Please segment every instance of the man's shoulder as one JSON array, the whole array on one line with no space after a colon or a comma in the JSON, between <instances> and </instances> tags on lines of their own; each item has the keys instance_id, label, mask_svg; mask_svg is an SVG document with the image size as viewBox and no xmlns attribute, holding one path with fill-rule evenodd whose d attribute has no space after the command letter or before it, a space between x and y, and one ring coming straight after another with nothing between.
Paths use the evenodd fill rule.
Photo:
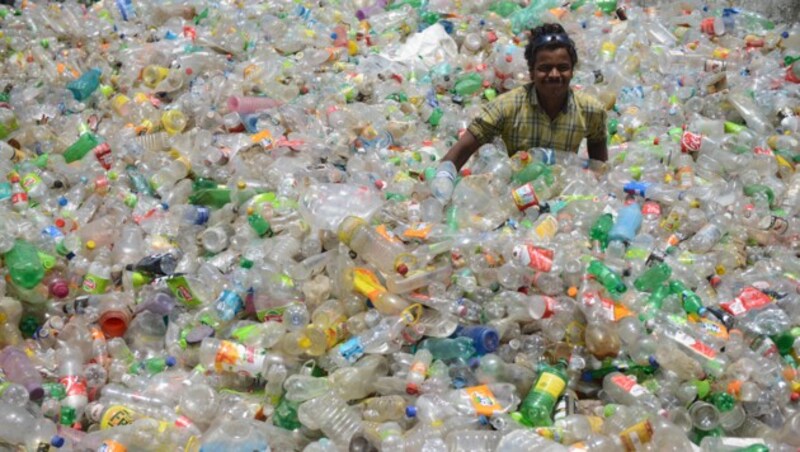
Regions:
<instances>
[{"instance_id":1,"label":"man's shoulder","mask_svg":"<svg viewBox=\"0 0 800 452\"><path fill-rule=\"evenodd\" d=\"M589 112L600 112L605 111L603 104L595 97L587 93L573 89L573 97L576 104L583 110Z\"/></svg>"}]
</instances>

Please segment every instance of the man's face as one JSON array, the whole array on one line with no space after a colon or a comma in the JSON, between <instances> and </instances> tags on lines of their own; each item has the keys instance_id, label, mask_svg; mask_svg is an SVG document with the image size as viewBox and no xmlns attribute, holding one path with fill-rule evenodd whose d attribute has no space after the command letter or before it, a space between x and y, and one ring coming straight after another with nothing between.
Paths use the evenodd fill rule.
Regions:
<instances>
[{"instance_id":1,"label":"man's face","mask_svg":"<svg viewBox=\"0 0 800 452\"><path fill-rule=\"evenodd\" d=\"M559 97L565 95L569 87L569 84L573 76L573 67L571 59L566 48L558 48L554 49L540 49L536 54L535 61L531 68L531 78L540 96L549 96Z\"/></svg>"}]
</instances>

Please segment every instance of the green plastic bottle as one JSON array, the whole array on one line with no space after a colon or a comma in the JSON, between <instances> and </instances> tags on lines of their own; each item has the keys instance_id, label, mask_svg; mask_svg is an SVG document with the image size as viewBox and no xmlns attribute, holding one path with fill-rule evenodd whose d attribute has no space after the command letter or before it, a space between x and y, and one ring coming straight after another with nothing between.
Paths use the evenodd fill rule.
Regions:
<instances>
[{"instance_id":1,"label":"green plastic bottle","mask_svg":"<svg viewBox=\"0 0 800 452\"><path fill-rule=\"evenodd\" d=\"M274 425L291 431L299 429L302 425L299 420L297 412L300 402L289 401L284 396L281 400L275 410L273 417L273 423Z\"/></svg>"},{"instance_id":2,"label":"green plastic bottle","mask_svg":"<svg viewBox=\"0 0 800 452\"><path fill-rule=\"evenodd\" d=\"M637 290L644 292L652 292L670 278L672 271L668 264L662 262L649 268L634 281L634 285Z\"/></svg>"},{"instance_id":3,"label":"green plastic bottle","mask_svg":"<svg viewBox=\"0 0 800 452\"><path fill-rule=\"evenodd\" d=\"M619 294L623 293L628 289L621 277L603 263L597 260L593 260L589 265L587 269L589 273L595 277L607 290L613 294Z\"/></svg>"},{"instance_id":4,"label":"green plastic bottle","mask_svg":"<svg viewBox=\"0 0 800 452\"><path fill-rule=\"evenodd\" d=\"M454 89L455 93L461 96L466 96L471 95L478 91L482 86L483 81L481 76L475 72L471 72L461 77L455 82Z\"/></svg>"},{"instance_id":5,"label":"green plastic bottle","mask_svg":"<svg viewBox=\"0 0 800 452\"><path fill-rule=\"evenodd\" d=\"M205 188L196 191L190 195L189 200L190 204L197 205L202 205L216 208L220 208L231 201L231 190L227 188Z\"/></svg>"},{"instance_id":6,"label":"green plastic bottle","mask_svg":"<svg viewBox=\"0 0 800 452\"><path fill-rule=\"evenodd\" d=\"M612 214L608 213L600 215L591 228L590 235L591 239L599 242L602 250L605 250L609 242L609 230L613 227L614 221Z\"/></svg>"},{"instance_id":7,"label":"green plastic bottle","mask_svg":"<svg viewBox=\"0 0 800 452\"><path fill-rule=\"evenodd\" d=\"M26 289L31 289L38 285L42 280L45 274L45 270L35 246L25 240L17 239L13 248L4 255L4 261L14 283L19 286Z\"/></svg>"},{"instance_id":8,"label":"green plastic bottle","mask_svg":"<svg viewBox=\"0 0 800 452\"><path fill-rule=\"evenodd\" d=\"M541 162L532 162L527 165L519 172L512 177L512 182L516 185L521 185L532 181L546 174L550 173L550 168L545 164Z\"/></svg>"},{"instance_id":9,"label":"green plastic bottle","mask_svg":"<svg viewBox=\"0 0 800 452\"><path fill-rule=\"evenodd\" d=\"M540 367L540 371L539 376L520 406L520 411L529 423L534 427L543 427L553 425L552 413L558 399L565 391L567 385L566 362L560 361L554 367L543 363Z\"/></svg>"},{"instance_id":10,"label":"green plastic bottle","mask_svg":"<svg viewBox=\"0 0 800 452\"><path fill-rule=\"evenodd\" d=\"M86 132L81 135L76 142L75 142L66 149L63 155L66 163L69 163L80 160L90 151L100 144L100 141L97 136L89 132Z\"/></svg>"},{"instance_id":11,"label":"green plastic bottle","mask_svg":"<svg viewBox=\"0 0 800 452\"><path fill-rule=\"evenodd\" d=\"M755 196L760 194L766 197L768 201L770 207L774 207L775 199L774 193L771 188L765 185L761 184L751 184L744 187L743 190L744 194L749 197Z\"/></svg>"},{"instance_id":12,"label":"green plastic bottle","mask_svg":"<svg viewBox=\"0 0 800 452\"><path fill-rule=\"evenodd\" d=\"M694 292L683 284L682 282L673 280L669 284L670 292L675 295L678 295L681 301L684 311L688 313L695 313L701 315L705 313L706 309L703 305L702 299Z\"/></svg>"}]
</instances>

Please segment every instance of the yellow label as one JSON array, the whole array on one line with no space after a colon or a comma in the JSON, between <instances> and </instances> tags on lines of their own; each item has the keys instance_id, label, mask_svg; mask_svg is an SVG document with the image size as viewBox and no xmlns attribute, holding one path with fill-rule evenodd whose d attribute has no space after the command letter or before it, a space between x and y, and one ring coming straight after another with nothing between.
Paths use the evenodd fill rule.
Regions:
<instances>
[{"instance_id":1,"label":"yellow label","mask_svg":"<svg viewBox=\"0 0 800 452\"><path fill-rule=\"evenodd\" d=\"M255 134L250 138L253 143L257 143L262 141L266 141L265 146L270 146L272 143L272 136L270 131L265 129Z\"/></svg>"},{"instance_id":2,"label":"yellow label","mask_svg":"<svg viewBox=\"0 0 800 452\"><path fill-rule=\"evenodd\" d=\"M540 238L547 239L552 239L556 235L558 228L558 224L556 218L549 216L540 223L535 227L534 231Z\"/></svg>"},{"instance_id":3,"label":"yellow label","mask_svg":"<svg viewBox=\"0 0 800 452\"><path fill-rule=\"evenodd\" d=\"M125 406L119 405L110 406L106 411L101 419L100 426L102 430L122 425L128 425L133 423L134 419L134 412Z\"/></svg>"},{"instance_id":4,"label":"yellow label","mask_svg":"<svg viewBox=\"0 0 800 452\"><path fill-rule=\"evenodd\" d=\"M464 389L470 397L470 400L476 413L480 415L489 416L502 409L490 389L485 385L472 387Z\"/></svg>"},{"instance_id":5,"label":"yellow label","mask_svg":"<svg viewBox=\"0 0 800 452\"><path fill-rule=\"evenodd\" d=\"M596 433L600 433L602 429L604 423L603 418L602 418L598 416L588 416L587 418L591 427L592 432Z\"/></svg>"},{"instance_id":6,"label":"yellow label","mask_svg":"<svg viewBox=\"0 0 800 452\"><path fill-rule=\"evenodd\" d=\"M377 277L373 272L365 268L358 267L353 269L353 281L354 289L359 293L369 298L374 303L381 294L387 291L385 287L382 286Z\"/></svg>"},{"instance_id":7,"label":"yellow label","mask_svg":"<svg viewBox=\"0 0 800 452\"><path fill-rule=\"evenodd\" d=\"M620 434L620 438L626 450L632 452L636 450L640 446L647 443L652 439L653 431L653 427L649 421L643 421L632 426L625 430Z\"/></svg>"},{"instance_id":8,"label":"yellow label","mask_svg":"<svg viewBox=\"0 0 800 452\"><path fill-rule=\"evenodd\" d=\"M536 385L534 390L538 392L544 392L556 399L561 396L566 386L566 382L558 376L549 372L543 372L541 375Z\"/></svg>"}]
</instances>

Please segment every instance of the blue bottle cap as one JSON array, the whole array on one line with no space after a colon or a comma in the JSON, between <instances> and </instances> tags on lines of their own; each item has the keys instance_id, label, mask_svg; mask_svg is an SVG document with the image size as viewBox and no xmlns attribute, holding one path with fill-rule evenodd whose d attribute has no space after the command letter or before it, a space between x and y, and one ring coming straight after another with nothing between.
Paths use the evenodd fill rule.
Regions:
<instances>
[{"instance_id":1,"label":"blue bottle cap","mask_svg":"<svg viewBox=\"0 0 800 452\"><path fill-rule=\"evenodd\" d=\"M480 365L480 359L477 357L472 357L471 359L470 357L468 364L471 369L475 369L479 367Z\"/></svg>"},{"instance_id":2,"label":"blue bottle cap","mask_svg":"<svg viewBox=\"0 0 800 452\"><path fill-rule=\"evenodd\" d=\"M62 437L58 435L54 435L51 440L50 443L53 447L58 448L59 448L63 447L65 443L65 439Z\"/></svg>"},{"instance_id":3,"label":"blue bottle cap","mask_svg":"<svg viewBox=\"0 0 800 452\"><path fill-rule=\"evenodd\" d=\"M493 328L481 325L469 326L464 328L457 332L458 337L459 336L471 338L477 355L483 355L494 352L499 347L499 336L496 330Z\"/></svg>"},{"instance_id":4,"label":"blue bottle cap","mask_svg":"<svg viewBox=\"0 0 800 452\"><path fill-rule=\"evenodd\" d=\"M175 357L173 356L169 356L165 359L165 363L168 367L172 367L176 365L177 361Z\"/></svg>"},{"instance_id":5,"label":"blue bottle cap","mask_svg":"<svg viewBox=\"0 0 800 452\"><path fill-rule=\"evenodd\" d=\"M417 416L417 408L414 406L407 406L405 410L406 417L413 418Z\"/></svg>"},{"instance_id":6,"label":"blue bottle cap","mask_svg":"<svg viewBox=\"0 0 800 452\"><path fill-rule=\"evenodd\" d=\"M649 365L656 368L660 367L660 366L655 357L656 356L649 356L648 359Z\"/></svg>"},{"instance_id":7,"label":"blue bottle cap","mask_svg":"<svg viewBox=\"0 0 800 452\"><path fill-rule=\"evenodd\" d=\"M62 196L58 198L58 205L62 207L67 205L68 203L68 199Z\"/></svg>"}]
</instances>

